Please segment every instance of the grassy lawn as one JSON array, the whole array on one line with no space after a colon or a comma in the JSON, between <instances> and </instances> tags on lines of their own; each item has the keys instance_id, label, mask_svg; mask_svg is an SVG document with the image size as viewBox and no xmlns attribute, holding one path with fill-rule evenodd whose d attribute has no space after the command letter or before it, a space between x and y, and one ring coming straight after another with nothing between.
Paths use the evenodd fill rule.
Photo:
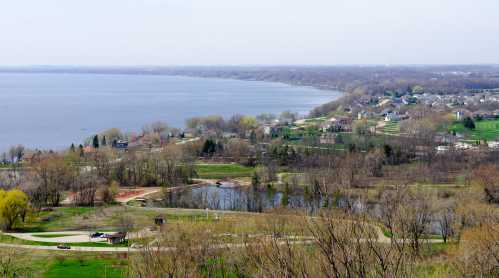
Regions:
<instances>
[{"instance_id":1,"label":"grassy lawn","mask_svg":"<svg viewBox=\"0 0 499 278\"><path fill-rule=\"evenodd\" d=\"M456 123L450 126L449 130L457 133L464 134L468 139L479 140L486 140L491 141L496 139L499 135L499 120L483 120L481 121L475 121L476 128L473 130L468 129L464 127L463 123Z\"/></svg>"},{"instance_id":2,"label":"grassy lawn","mask_svg":"<svg viewBox=\"0 0 499 278\"><path fill-rule=\"evenodd\" d=\"M30 217L29 222L21 228L17 229L20 232L42 232L57 231L86 229L87 223L86 219L97 212L99 208L91 207L59 207L61 208L56 208L51 211L43 211Z\"/></svg>"},{"instance_id":3,"label":"grassy lawn","mask_svg":"<svg viewBox=\"0 0 499 278\"><path fill-rule=\"evenodd\" d=\"M398 135L400 132L400 124L397 122L389 121L391 122L386 122L385 126L384 127L384 133L394 135Z\"/></svg>"},{"instance_id":4,"label":"grassy lawn","mask_svg":"<svg viewBox=\"0 0 499 278\"><path fill-rule=\"evenodd\" d=\"M252 175L255 169L251 167L248 167L237 164L196 164L196 170L200 178L213 179L232 178L243 177L247 177Z\"/></svg>"},{"instance_id":5,"label":"grassy lawn","mask_svg":"<svg viewBox=\"0 0 499 278\"><path fill-rule=\"evenodd\" d=\"M109 259L77 257L71 257L66 259L65 257L58 257L50 266L43 276L47 278L53 278L68 277L77 278L106 277L110 278L115 277L123 277L126 270L126 262L118 259Z\"/></svg>"},{"instance_id":6,"label":"grassy lawn","mask_svg":"<svg viewBox=\"0 0 499 278\"><path fill-rule=\"evenodd\" d=\"M78 234L33 234L33 237L46 238L54 238L63 237L74 236Z\"/></svg>"}]
</instances>

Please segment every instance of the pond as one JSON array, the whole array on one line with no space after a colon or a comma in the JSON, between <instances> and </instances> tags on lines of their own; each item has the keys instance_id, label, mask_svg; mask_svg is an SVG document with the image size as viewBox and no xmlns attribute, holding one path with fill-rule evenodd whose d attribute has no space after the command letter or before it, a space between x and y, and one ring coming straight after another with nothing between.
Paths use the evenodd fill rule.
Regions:
<instances>
[{"instance_id":1,"label":"pond","mask_svg":"<svg viewBox=\"0 0 499 278\"><path fill-rule=\"evenodd\" d=\"M342 208L348 206L357 211L361 211L365 208L359 198L348 198L344 196L338 195L326 197L312 194L294 193L285 194L269 188L261 189L256 191L249 187L236 187L231 184L222 184L191 188L176 192L169 192L160 200L154 201L153 206L164 207L193 208L201 209L206 208L217 210L252 211L261 211L278 208L285 206L289 208L304 208L311 212L325 206Z\"/></svg>"}]
</instances>

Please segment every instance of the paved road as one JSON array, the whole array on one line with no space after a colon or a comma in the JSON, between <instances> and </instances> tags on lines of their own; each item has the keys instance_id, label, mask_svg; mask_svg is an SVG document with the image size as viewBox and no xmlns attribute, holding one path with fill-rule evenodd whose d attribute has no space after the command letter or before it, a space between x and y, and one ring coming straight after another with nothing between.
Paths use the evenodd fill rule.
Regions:
<instances>
[{"instance_id":1,"label":"paved road","mask_svg":"<svg viewBox=\"0 0 499 278\"><path fill-rule=\"evenodd\" d=\"M20 239L32 241L46 242L57 243L70 243L93 242L105 242L105 239L99 238L89 238L90 231L62 231L60 232L47 232L25 233L3 233L6 235L12 236ZM71 236L51 237L40 237L38 236L57 235L59 234L62 235L69 235Z\"/></svg>"}]
</instances>

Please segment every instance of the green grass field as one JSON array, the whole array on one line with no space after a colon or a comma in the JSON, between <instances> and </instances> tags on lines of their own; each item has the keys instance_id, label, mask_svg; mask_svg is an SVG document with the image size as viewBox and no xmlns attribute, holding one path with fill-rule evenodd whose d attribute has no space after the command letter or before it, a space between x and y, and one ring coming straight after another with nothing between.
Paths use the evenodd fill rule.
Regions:
<instances>
[{"instance_id":1,"label":"green grass field","mask_svg":"<svg viewBox=\"0 0 499 278\"><path fill-rule=\"evenodd\" d=\"M200 178L213 179L233 178L242 177L247 177L252 175L255 169L251 167L248 167L237 164L196 164L196 170Z\"/></svg>"},{"instance_id":2,"label":"green grass field","mask_svg":"<svg viewBox=\"0 0 499 278\"><path fill-rule=\"evenodd\" d=\"M449 130L457 133L464 134L468 139L479 140L486 140L490 141L495 140L499 137L499 120L484 120L482 121L475 121L476 128L473 130L468 129L464 127L463 123L456 123L450 126Z\"/></svg>"},{"instance_id":3,"label":"green grass field","mask_svg":"<svg viewBox=\"0 0 499 278\"><path fill-rule=\"evenodd\" d=\"M386 122L386 123L384 127L384 131L382 131L386 134L394 135L398 135L400 132L400 126L398 122L394 122L390 121L391 122Z\"/></svg>"},{"instance_id":4,"label":"green grass field","mask_svg":"<svg viewBox=\"0 0 499 278\"><path fill-rule=\"evenodd\" d=\"M118 277L122 277L126 270L126 261L122 261L115 259L84 258L75 258L72 257L56 260L42 277L51 278L69 277L76 278L107 277L109 278Z\"/></svg>"}]
</instances>

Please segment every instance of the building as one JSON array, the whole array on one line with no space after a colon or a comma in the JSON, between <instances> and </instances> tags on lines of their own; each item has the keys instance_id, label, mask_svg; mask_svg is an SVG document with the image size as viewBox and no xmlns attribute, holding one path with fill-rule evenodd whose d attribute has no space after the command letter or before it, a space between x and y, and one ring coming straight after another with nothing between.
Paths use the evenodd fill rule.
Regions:
<instances>
[{"instance_id":1,"label":"building","mask_svg":"<svg viewBox=\"0 0 499 278\"><path fill-rule=\"evenodd\" d=\"M127 150L129 144L127 140L118 140L114 142L114 147L117 149L123 150Z\"/></svg>"},{"instance_id":2,"label":"building","mask_svg":"<svg viewBox=\"0 0 499 278\"><path fill-rule=\"evenodd\" d=\"M122 243L125 241L126 237L126 232L118 232L114 234L106 234L103 236L101 237L107 239L108 243L113 244L117 244Z\"/></svg>"},{"instance_id":3,"label":"building","mask_svg":"<svg viewBox=\"0 0 499 278\"><path fill-rule=\"evenodd\" d=\"M329 119L326 122L322 123L320 127L323 132L347 132L352 130L351 123L352 125L352 121L349 117L345 117L335 118L333 117Z\"/></svg>"}]
</instances>

